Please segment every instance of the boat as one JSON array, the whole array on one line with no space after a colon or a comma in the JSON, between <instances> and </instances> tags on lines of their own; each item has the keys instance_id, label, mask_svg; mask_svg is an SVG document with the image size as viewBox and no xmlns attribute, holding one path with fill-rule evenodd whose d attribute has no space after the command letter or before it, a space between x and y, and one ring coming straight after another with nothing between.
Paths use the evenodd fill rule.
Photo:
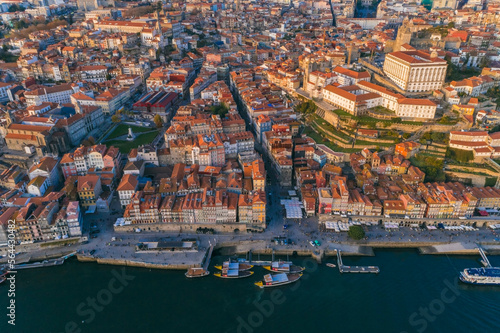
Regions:
<instances>
[{"instance_id":1,"label":"boat","mask_svg":"<svg viewBox=\"0 0 500 333\"><path fill-rule=\"evenodd\" d=\"M198 268L189 268L187 272L185 274L186 277L191 278L203 277L209 275L210 273L211 272L207 271L200 267L196 267Z\"/></svg>"},{"instance_id":2,"label":"boat","mask_svg":"<svg viewBox=\"0 0 500 333\"><path fill-rule=\"evenodd\" d=\"M305 268L300 266L294 265L288 262L278 261L274 261L269 265L261 266L265 269L272 272L289 273L299 273L305 270Z\"/></svg>"},{"instance_id":3,"label":"boat","mask_svg":"<svg viewBox=\"0 0 500 333\"><path fill-rule=\"evenodd\" d=\"M327 268L328 267L334 268L337 266L335 264L331 263L326 263Z\"/></svg>"},{"instance_id":4,"label":"boat","mask_svg":"<svg viewBox=\"0 0 500 333\"><path fill-rule=\"evenodd\" d=\"M500 267L485 267L483 268L467 268L463 270L460 274L459 279L464 283L479 285L500 285Z\"/></svg>"},{"instance_id":5,"label":"boat","mask_svg":"<svg viewBox=\"0 0 500 333\"><path fill-rule=\"evenodd\" d=\"M215 266L216 269L221 270L227 269L230 270L246 271L249 270L255 266L248 264L240 262L226 261L221 265Z\"/></svg>"},{"instance_id":6,"label":"boat","mask_svg":"<svg viewBox=\"0 0 500 333\"><path fill-rule=\"evenodd\" d=\"M256 282L255 285L256 285L261 288L281 286L282 285L289 284L295 282L300 279L300 277L304 274L302 273L281 273L277 274L268 274L264 276L264 280Z\"/></svg>"},{"instance_id":7,"label":"boat","mask_svg":"<svg viewBox=\"0 0 500 333\"><path fill-rule=\"evenodd\" d=\"M223 269L219 272L214 273L214 276L222 278L243 278L248 277L254 274L254 272L246 270L245 271L239 270L225 269Z\"/></svg>"}]
</instances>

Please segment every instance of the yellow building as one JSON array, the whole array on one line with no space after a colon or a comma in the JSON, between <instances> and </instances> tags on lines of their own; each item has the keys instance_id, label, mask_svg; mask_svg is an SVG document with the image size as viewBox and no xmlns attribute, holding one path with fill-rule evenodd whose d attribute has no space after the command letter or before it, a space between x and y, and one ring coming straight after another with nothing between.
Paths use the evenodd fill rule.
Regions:
<instances>
[{"instance_id":1,"label":"yellow building","mask_svg":"<svg viewBox=\"0 0 500 333\"><path fill-rule=\"evenodd\" d=\"M96 205L97 200L102 191L100 175L87 175L85 176L78 176L78 183L77 190L80 201L81 206L85 208L91 207Z\"/></svg>"}]
</instances>

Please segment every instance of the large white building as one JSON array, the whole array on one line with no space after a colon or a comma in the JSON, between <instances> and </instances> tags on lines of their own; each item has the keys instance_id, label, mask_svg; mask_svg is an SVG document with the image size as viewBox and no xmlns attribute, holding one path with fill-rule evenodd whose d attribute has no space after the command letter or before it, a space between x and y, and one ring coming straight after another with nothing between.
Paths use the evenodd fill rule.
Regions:
<instances>
[{"instance_id":1,"label":"large white building","mask_svg":"<svg viewBox=\"0 0 500 333\"><path fill-rule=\"evenodd\" d=\"M356 85L344 87L337 87L330 85L323 89L323 96L324 100L338 108L357 116L365 113L370 109L378 106L382 106L394 112L397 117L408 119L430 120L434 118L437 106L436 104L428 99L420 99L406 98L399 94L394 93L385 88L369 82L365 82L361 81Z\"/></svg>"},{"instance_id":2,"label":"large white building","mask_svg":"<svg viewBox=\"0 0 500 333\"><path fill-rule=\"evenodd\" d=\"M441 89L445 79L447 66L447 62L440 58L438 58L436 53L429 53L418 50L416 51L398 51L387 54L384 63L384 73L399 87L408 92L428 92Z\"/></svg>"},{"instance_id":3,"label":"large white building","mask_svg":"<svg viewBox=\"0 0 500 333\"><path fill-rule=\"evenodd\" d=\"M369 92L369 93L356 94L350 91L330 85L323 89L323 96L324 100L340 109L350 113L356 116L366 113L367 109L370 108L381 105L382 97L378 94Z\"/></svg>"},{"instance_id":4,"label":"large white building","mask_svg":"<svg viewBox=\"0 0 500 333\"><path fill-rule=\"evenodd\" d=\"M403 98L398 100L398 109L396 113L398 117L402 118L433 119L435 115L437 106L435 103L427 99L421 99Z\"/></svg>"},{"instance_id":5,"label":"large white building","mask_svg":"<svg viewBox=\"0 0 500 333\"><path fill-rule=\"evenodd\" d=\"M25 92L26 103L28 107L34 105L40 105L44 102L49 102L61 104L66 104L71 103L71 95L79 91L79 87L77 85L67 84L63 84L50 87L45 87Z\"/></svg>"}]
</instances>

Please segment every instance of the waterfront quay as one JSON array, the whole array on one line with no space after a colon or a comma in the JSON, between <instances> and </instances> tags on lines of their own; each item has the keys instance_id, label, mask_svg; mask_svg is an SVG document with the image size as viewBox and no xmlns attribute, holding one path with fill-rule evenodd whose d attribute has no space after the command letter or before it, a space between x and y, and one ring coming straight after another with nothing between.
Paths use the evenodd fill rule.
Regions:
<instances>
[{"instance_id":1,"label":"waterfront quay","mask_svg":"<svg viewBox=\"0 0 500 333\"><path fill-rule=\"evenodd\" d=\"M210 245L216 243L215 252L221 255L245 257L251 250L255 261L259 255L294 256L308 256L320 261L337 255L337 248L345 256L373 256L375 248L416 248L423 254L444 254L477 255L478 243L490 254L500 250L497 233L478 222L476 231L433 230L404 226L414 224L413 220L403 220L399 229L391 230L384 229L383 222L401 223L399 220L382 217L363 217L351 216L352 220L383 221L378 225L362 225L366 235L364 240L354 241L348 237L347 232L326 232L322 227L324 221L334 221L341 220L347 222L348 218L333 215L325 216L311 216L296 220L286 219L280 201L287 193L287 189L271 182L267 191L275 194L268 199L267 215L269 219L266 230L261 233L226 233L204 234L157 231L149 231L141 225L142 233L116 231L113 225L121 213L117 201L113 201L112 211L108 213L88 214L83 215L83 237L78 240L69 240L65 246L40 245L39 243L20 245L16 247L18 263L38 261L61 257L77 250L77 259L83 262L164 269L186 269L192 267L202 267ZM157 241L178 242L187 239L197 241L197 251L137 251L136 244L145 241ZM91 224L98 224L99 232L95 238L90 237ZM288 239L288 244L276 244L274 240L277 237ZM318 239L320 246L312 246L310 242ZM6 255L5 249L0 248L0 255ZM432 222L446 223L446 220L433 220ZM497 220L481 220L496 224ZM7 259L2 257L0 263L5 263Z\"/></svg>"}]
</instances>

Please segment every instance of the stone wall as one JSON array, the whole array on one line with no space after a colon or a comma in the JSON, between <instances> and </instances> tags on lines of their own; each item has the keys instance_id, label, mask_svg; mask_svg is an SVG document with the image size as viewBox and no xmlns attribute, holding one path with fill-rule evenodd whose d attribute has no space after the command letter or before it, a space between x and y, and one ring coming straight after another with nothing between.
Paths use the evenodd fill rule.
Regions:
<instances>
[{"instance_id":1,"label":"stone wall","mask_svg":"<svg viewBox=\"0 0 500 333\"><path fill-rule=\"evenodd\" d=\"M328 221L337 221L348 222L348 219L363 221L375 222L379 222L383 223L386 222L397 223L401 226L409 226L412 224L418 224L420 225L424 223L428 225L433 225L437 223L442 223L445 225L451 225L455 226L462 225L471 225L475 223L477 224L477 227L485 227L491 224L497 224L498 220L476 219L478 218L460 219L456 218L444 219L431 218L411 219L398 218L394 217L387 218L384 216L356 216L352 215L343 219L340 215L335 215L319 214L318 217L321 224Z\"/></svg>"},{"instance_id":2,"label":"stone wall","mask_svg":"<svg viewBox=\"0 0 500 333\"><path fill-rule=\"evenodd\" d=\"M471 181L471 185L479 187L481 187L485 186L487 176L475 175L473 174L454 171L445 171L445 174L455 180L458 181L470 180Z\"/></svg>"},{"instance_id":3,"label":"stone wall","mask_svg":"<svg viewBox=\"0 0 500 333\"><path fill-rule=\"evenodd\" d=\"M198 228L204 228L213 229L217 232L222 233L233 233L237 229L241 232L246 232L247 228L245 224L237 223L215 224L203 224L195 223L197 224L177 223L152 223L148 224L133 224L121 226L115 226L114 228L115 232L134 232L138 227L141 231L146 233L163 231L170 232L176 232L195 233Z\"/></svg>"}]
</instances>

